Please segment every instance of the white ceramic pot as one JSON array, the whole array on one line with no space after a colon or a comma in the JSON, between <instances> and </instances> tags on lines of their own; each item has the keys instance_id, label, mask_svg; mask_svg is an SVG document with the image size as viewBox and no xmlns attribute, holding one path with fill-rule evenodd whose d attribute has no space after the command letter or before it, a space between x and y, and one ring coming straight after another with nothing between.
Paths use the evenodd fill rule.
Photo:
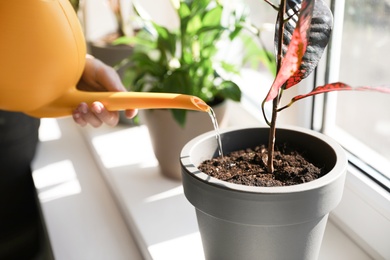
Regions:
<instances>
[{"instance_id":1,"label":"white ceramic pot","mask_svg":"<svg viewBox=\"0 0 390 260\"><path fill-rule=\"evenodd\" d=\"M195 111L187 111L187 115L185 127L180 127L173 117L170 110L143 110L139 112L141 123L147 125L149 132L155 155L159 163L161 173L165 176L173 179L180 180L181 178L181 172L179 158L180 152L183 146L191 139L203 133L213 130L214 128L210 117L207 113ZM227 123L227 102L222 102L222 103L212 108L214 109L220 128L223 128Z\"/></svg>"},{"instance_id":2,"label":"white ceramic pot","mask_svg":"<svg viewBox=\"0 0 390 260\"><path fill-rule=\"evenodd\" d=\"M181 160L184 192L188 200L195 207L205 255L206 259L269 259L310 260L317 259L321 244L329 212L335 208L341 200L347 166L347 158L343 149L334 141L328 137L313 131L301 128L284 128L277 130L276 138L279 143L287 142L301 148L310 159L320 165L324 166L328 173L319 179L307 183L282 187L252 187L225 182L209 176L198 170L197 166L206 159L210 159L218 154L214 132L207 133L197 137L186 144L181 153ZM247 128L245 129L231 129L221 131L222 142L225 154L243 148L252 148L257 145L267 143L269 128Z\"/></svg>"}]
</instances>

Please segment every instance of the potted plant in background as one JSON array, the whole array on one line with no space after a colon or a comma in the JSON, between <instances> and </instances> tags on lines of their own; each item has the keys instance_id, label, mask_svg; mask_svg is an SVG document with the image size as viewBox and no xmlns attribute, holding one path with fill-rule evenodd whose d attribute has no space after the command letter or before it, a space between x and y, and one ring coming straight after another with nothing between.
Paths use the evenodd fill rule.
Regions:
<instances>
[{"instance_id":1,"label":"potted plant in background","mask_svg":"<svg viewBox=\"0 0 390 260\"><path fill-rule=\"evenodd\" d=\"M121 3L121 0L105 0L107 6L114 16L116 23L116 30L97 40L89 41L88 44L88 50L91 55L109 65L115 68L123 82L123 80L125 69L131 65L123 61L133 52L133 48L132 44L123 44L125 43L118 44L114 42L118 39L125 36L130 37L136 34L138 26L138 20L136 15L128 14ZM120 118L119 123L128 125L132 125L135 123L133 119L128 119L123 111L119 111ZM130 14L133 6L131 1L128 10Z\"/></svg>"},{"instance_id":2,"label":"potted plant in background","mask_svg":"<svg viewBox=\"0 0 390 260\"><path fill-rule=\"evenodd\" d=\"M114 67L122 80L123 80L123 74L126 68L130 66L127 62L123 62L133 52L133 46L130 44L121 43L121 44L114 43L117 39L125 36L129 37L136 34L138 20L136 15L122 14L125 12L120 0L103 0L106 1L106 5L115 18L116 24L116 30L108 34L97 40L87 42L88 52L93 56L108 65ZM84 33L86 33L85 18L86 14L85 1L75 0L69 0L78 16L80 21L84 26ZM125 113L121 111L119 112L120 118L119 123L133 125L135 120L126 118ZM131 0L129 8L133 7Z\"/></svg>"},{"instance_id":3,"label":"potted plant in background","mask_svg":"<svg viewBox=\"0 0 390 260\"><path fill-rule=\"evenodd\" d=\"M237 74L246 58L245 56L239 57L235 60L228 62L221 58L220 49L234 43L243 33L243 27L249 23L245 13L229 8L220 1L211 0L203 1L196 0L192 1L171 1L179 21L179 29L171 30L140 15L144 20L144 28L139 31L136 37L122 38L119 42L134 43L134 53L128 58L132 66L126 71L125 81L133 91L165 92L187 94L197 96L213 107L221 126L226 125L226 100L240 101L241 93L239 86L232 80L232 76ZM208 131L213 127L207 114L183 110L147 110L140 113L141 119L148 127L155 153L160 165L161 172L166 176L176 179L181 179L180 166L177 158L183 145L189 140L195 136ZM246 46L248 51L253 51L253 45L260 52L265 50L251 43L250 38L245 38ZM274 62L271 57L264 62L271 64Z\"/></svg>"},{"instance_id":4,"label":"potted plant in background","mask_svg":"<svg viewBox=\"0 0 390 260\"><path fill-rule=\"evenodd\" d=\"M115 31L110 33L99 39L89 42L89 50L90 54L101 60L105 63L111 66L116 66L127 57L131 54L133 50L133 46L130 44L114 44L115 40L121 37L126 36L132 36L136 33L135 24L136 17L128 17L123 15L124 11L120 0L106 0L106 3L113 15L114 15L117 26ZM126 67L119 67L118 69L118 73L123 79L123 73Z\"/></svg>"},{"instance_id":5,"label":"potted plant in background","mask_svg":"<svg viewBox=\"0 0 390 260\"><path fill-rule=\"evenodd\" d=\"M293 98L287 106L280 107L279 103L284 90L296 85L300 80L308 76L316 67L330 36L332 25L332 13L322 0L281 0L278 6L265 0L278 14L275 32L275 46L278 63L278 72L268 94L262 104L263 110L265 102L272 101L272 114L270 122L265 116L270 128L262 128L231 129L220 131L224 153L234 152L231 157L236 156L236 160L230 161L230 155L218 158L218 145L215 139L215 133L211 132L198 136L185 145L181 154L181 160L184 192L187 199L195 206L206 259L317 259L329 212L335 208L341 199L347 165L347 158L345 152L335 141L324 135L307 129L276 127L276 114L296 101L306 97L331 91L346 90L372 90L390 93L389 88L362 87L354 88L342 83L331 83L316 88L310 93ZM278 152L286 154L287 158L292 157L309 160L308 167L291 168L293 163L280 156ZM307 172L314 168L318 169L318 175L308 180ZM290 166L284 173L279 166ZM251 171L259 166L258 171ZM295 155L296 150L301 155Z\"/></svg>"}]
</instances>

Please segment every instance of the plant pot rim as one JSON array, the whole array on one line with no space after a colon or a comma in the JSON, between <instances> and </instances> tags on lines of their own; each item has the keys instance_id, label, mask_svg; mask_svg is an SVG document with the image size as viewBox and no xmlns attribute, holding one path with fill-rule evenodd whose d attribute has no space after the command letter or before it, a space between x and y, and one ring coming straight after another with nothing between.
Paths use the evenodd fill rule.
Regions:
<instances>
[{"instance_id":1,"label":"plant pot rim","mask_svg":"<svg viewBox=\"0 0 390 260\"><path fill-rule=\"evenodd\" d=\"M277 131L289 131L300 132L311 136L321 140L331 147L335 153L337 161L331 170L327 174L316 180L310 182L288 186L266 187L259 187L230 183L210 176L200 171L197 166L191 160L191 156L189 156L196 145L201 142L212 137L215 138L215 131L211 131L203 134L191 140L184 146L180 155L180 159L181 163L187 170L186 174L200 182L211 185L219 189L258 194L275 194L298 193L304 191L316 190L329 184L336 180L346 171L347 163L347 158L344 149L333 139L325 135L315 131L301 127L293 126L283 126L277 128ZM229 127L219 131L222 136L225 133L253 129L270 129L267 127L247 127L240 126L238 127ZM205 157L204 160L209 159Z\"/></svg>"}]
</instances>

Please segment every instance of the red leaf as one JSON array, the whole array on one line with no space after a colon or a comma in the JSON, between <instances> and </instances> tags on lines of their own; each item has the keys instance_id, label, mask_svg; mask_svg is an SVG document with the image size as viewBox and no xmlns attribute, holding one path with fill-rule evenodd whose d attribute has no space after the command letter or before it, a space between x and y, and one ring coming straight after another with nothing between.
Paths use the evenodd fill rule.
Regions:
<instances>
[{"instance_id":1,"label":"red leaf","mask_svg":"<svg viewBox=\"0 0 390 260\"><path fill-rule=\"evenodd\" d=\"M302 0L302 6L297 25L294 31L289 45L287 51L280 68L267 96L265 100L267 102L277 97L280 89L285 82L297 71L300 66L302 58L306 50L308 44L308 40L310 29L312 15L315 1L311 0Z\"/></svg>"},{"instance_id":2,"label":"red leaf","mask_svg":"<svg viewBox=\"0 0 390 260\"><path fill-rule=\"evenodd\" d=\"M291 101L294 102L301 99L323 93L334 91L348 90L352 90L354 89L350 86L344 83L340 82L335 82L337 83L332 83L317 87L312 91L306 94L302 95L295 96Z\"/></svg>"},{"instance_id":3,"label":"red leaf","mask_svg":"<svg viewBox=\"0 0 390 260\"><path fill-rule=\"evenodd\" d=\"M372 91L385 93L390 94L390 87L383 86L375 87L368 86L356 87L352 87L344 83L340 82L335 82L337 83L332 83L317 87L312 91L308 93L303 95L299 95L292 98L289 104L277 110L280 111L290 106L295 102L302 99L307 97L312 96L319 94L336 91Z\"/></svg>"}]
</instances>

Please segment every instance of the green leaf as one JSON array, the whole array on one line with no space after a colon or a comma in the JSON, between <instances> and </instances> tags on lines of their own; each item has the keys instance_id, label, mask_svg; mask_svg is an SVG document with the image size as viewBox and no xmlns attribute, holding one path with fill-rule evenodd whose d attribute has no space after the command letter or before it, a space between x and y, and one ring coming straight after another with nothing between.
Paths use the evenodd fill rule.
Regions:
<instances>
[{"instance_id":1,"label":"green leaf","mask_svg":"<svg viewBox=\"0 0 390 260\"><path fill-rule=\"evenodd\" d=\"M187 26L186 31L187 34L192 35L196 33L199 29L200 28L202 27L202 23L201 18L199 15L195 15L197 16L192 17L188 22Z\"/></svg>"},{"instance_id":2,"label":"green leaf","mask_svg":"<svg viewBox=\"0 0 390 260\"><path fill-rule=\"evenodd\" d=\"M214 8L208 11L203 18L202 21L203 26L206 27L216 26L220 25L223 10L222 6L219 6L219 5Z\"/></svg>"},{"instance_id":3,"label":"green leaf","mask_svg":"<svg viewBox=\"0 0 390 260\"><path fill-rule=\"evenodd\" d=\"M193 89L191 84L191 80L187 71L181 70L175 70L168 75L164 78L163 85L164 91L172 93L177 93L193 95Z\"/></svg>"},{"instance_id":4,"label":"green leaf","mask_svg":"<svg viewBox=\"0 0 390 260\"><path fill-rule=\"evenodd\" d=\"M186 112L188 111L181 109L171 109L172 115L177 123L182 127L184 127L186 122Z\"/></svg>"},{"instance_id":5,"label":"green leaf","mask_svg":"<svg viewBox=\"0 0 390 260\"><path fill-rule=\"evenodd\" d=\"M135 44L135 40L134 38L136 37L132 37L122 36L124 37L120 37L116 39L112 42L114 46L115 45L126 44L126 45Z\"/></svg>"},{"instance_id":6,"label":"green leaf","mask_svg":"<svg viewBox=\"0 0 390 260\"><path fill-rule=\"evenodd\" d=\"M245 64L249 64L252 69L258 69L259 65L261 64L265 66L272 74L274 76L276 76L276 71L277 69L276 64L276 60L273 54L264 48L259 48L257 41L256 43L253 37L249 35L243 35L239 38L241 38L245 47L244 57L243 58L242 63Z\"/></svg>"},{"instance_id":7,"label":"green leaf","mask_svg":"<svg viewBox=\"0 0 390 260\"><path fill-rule=\"evenodd\" d=\"M123 85L125 86L127 90L130 90L130 87L133 83L136 77L136 72L133 70L125 70L123 74L122 81Z\"/></svg>"},{"instance_id":8,"label":"green leaf","mask_svg":"<svg viewBox=\"0 0 390 260\"><path fill-rule=\"evenodd\" d=\"M241 99L241 91L237 84L231 81L224 81L219 88L219 90L218 94L225 98L226 99L231 99L231 100L239 102Z\"/></svg>"},{"instance_id":9,"label":"green leaf","mask_svg":"<svg viewBox=\"0 0 390 260\"><path fill-rule=\"evenodd\" d=\"M212 32L217 35L221 34L221 31L227 30L227 28L222 26L223 25L208 25L200 28L199 29L196 33L199 34L207 33Z\"/></svg>"},{"instance_id":10,"label":"green leaf","mask_svg":"<svg viewBox=\"0 0 390 260\"><path fill-rule=\"evenodd\" d=\"M191 13L192 11L189 7L185 2L181 1L179 10L178 11L177 10L180 21L180 32L183 38L186 34L186 31L189 20L190 22L191 17Z\"/></svg>"},{"instance_id":11,"label":"green leaf","mask_svg":"<svg viewBox=\"0 0 390 260\"><path fill-rule=\"evenodd\" d=\"M153 28L153 33L144 29L143 29L138 32L136 36L130 37L126 36L120 37L112 43L115 44L127 44L134 45L136 49L140 49L140 47L145 48L155 49L157 46L156 39L157 39L155 30Z\"/></svg>"},{"instance_id":12,"label":"green leaf","mask_svg":"<svg viewBox=\"0 0 390 260\"><path fill-rule=\"evenodd\" d=\"M168 53L173 57L176 51L176 40L177 38L175 34L170 32L168 29L155 23L153 23L158 35L158 41L157 45L162 55L166 55L168 51Z\"/></svg>"},{"instance_id":13,"label":"green leaf","mask_svg":"<svg viewBox=\"0 0 390 260\"><path fill-rule=\"evenodd\" d=\"M211 1L212 0L184 0L189 6L191 10L191 13L195 15L202 14L203 14L208 11L207 8L209 5Z\"/></svg>"},{"instance_id":14,"label":"green leaf","mask_svg":"<svg viewBox=\"0 0 390 260\"><path fill-rule=\"evenodd\" d=\"M134 67L139 70L145 72L149 73L152 75L158 76L164 74L166 70L164 65L157 62L149 57L149 55L145 53L135 53L131 56L131 60L134 64Z\"/></svg>"},{"instance_id":15,"label":"green leaf","mask_svg":"<svg viewBox=\"0 0 390 260\"><path fill-rule=\"evenodd\" d=\"M232 31L229 35L230 40L233 40L239 35L243 28L242 26L237 25L234 30L235 31Z\"/></svg>"},{"instance_id":16,"label":"green leaf","mask_svg":"<svg viewBox=\"0 0 390 260\"><path fill-rule=\"evenodd\" d=\"M238 74L239 72L237 68L237 65L232 64L224 61L223 61L219 64L221 64L223 70L230 73Z\"/></svg>"},{"instance_id":17,"label":"green leaf","mask_svg":"<svg viewBox=\"0 0 390 260\"><path fill-rule=\"evenodd\" d=\"M185 2L181 1L180 2L180 6L178 10L177 11L179 15L180 18L185 18L189 16L190 16L191 12L188 6Z\"/></svg>"}]
</instances>

